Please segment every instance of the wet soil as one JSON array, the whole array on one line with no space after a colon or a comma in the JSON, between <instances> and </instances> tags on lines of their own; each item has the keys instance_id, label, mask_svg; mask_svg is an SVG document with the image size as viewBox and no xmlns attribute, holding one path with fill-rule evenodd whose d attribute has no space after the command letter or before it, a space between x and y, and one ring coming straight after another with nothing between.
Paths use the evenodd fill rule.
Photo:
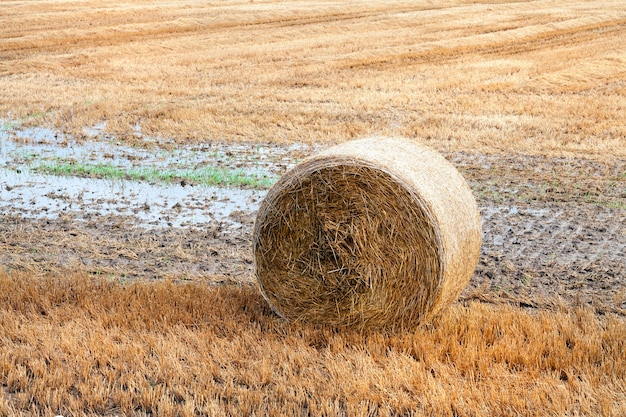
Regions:
<instances>
[{"instance_id":1,"label":"wet soil","mask_svg":"<svg viewBox=\"0 0 626 417\"><path fill-rule=\"evenodd\" d=\"M583 304L594 306L597 311L626 314L626 161L599 162L581 159L545 158L540 157L455 154L447 156L466 177L477 198L483 221L483 242L479 264L462 298L509 302L528 307L554 307Z\"/></svg>"},{"instance_id":2,"label":"wet soil","mask_svg":"<svg viewBox=\"0 0 626 417\"><path fill-rule=\"evenodd\" d=\"M626 160L603 162L572 158L550 158L521 155L495 155L451 153L445 155L465 176L477 197L483 221L483 243L480 260L474 276L460 298L512 303L527 307L556 308L566 305L591 305L599 312L626 315ZM41 205L37 188L53 181L51 176L15 176L14 160L6 164L1 178L3 190L0 215L0 265L7 270L22 269L37 274L78 270L119 279L147 279L202 280L212 283L249 283L254 281L251 239L256 209L267 190L245 190L245 197L228 199L242 190L223 188L218 191L197 185L189 198L176 197L186 184L169 184L150 202L132 195L128 184L112 191L110 201L94 198L82 200L62 187L48 197L57 205ZM298 160L317 150L309 147L267 145L269 157L264 169L280 174ZM211 144L212 154L231 155L253 151L242 145ZM241 158L231 158L222 164L246 165ZM159 185L138 182L140 189ZM225 195L213 197L219 191Z\"/></svg>"}]
</instances>

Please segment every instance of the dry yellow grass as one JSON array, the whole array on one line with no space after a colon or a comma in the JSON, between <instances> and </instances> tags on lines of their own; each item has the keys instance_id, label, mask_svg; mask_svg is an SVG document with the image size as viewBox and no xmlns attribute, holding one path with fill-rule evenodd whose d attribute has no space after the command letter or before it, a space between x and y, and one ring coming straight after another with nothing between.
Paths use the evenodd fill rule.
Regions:
<instances>
[{"instance_id":1,"label":"dry yellow grass","mask_svg":"<svg viewBox=\"0 0 626 417\"><path fill-rule=\"evenodd\" d=\"M0 274L0 416L101 415L217 416L224 415L304 415L527 416L581 415L622 416L626 414L626 321L613 316L597 316L585 310L529 312L512 307L480 304L457 305L430 326L405 334L338 332L297 324L288 324L273 314L255 288L161 282L139 282L127 285L82 275L33 277L24 273Z\"/></svg>"},{"instance_id":2,"label":"dry yellow grass","mask_svg":"<svg viewBox=\"0 0 626 417\"><path fill-rule=\"evenodd\" d=\"M583 2L572 0L542 0L530 2L420 1L244 1L207 2L198 0L116 1L2 1L0 7L0 117L53 126L79 135L83 128L106 120L108 132L131 138L137 124L146 135L174 138L180 142L214 140L340 142L354 137L377 135L420 137L439 149L497 151L554 154L577 153L608 158L626 156L626 51L622 45L626 32L626 11L622 0Z\"/></svg>"}]
</instances>

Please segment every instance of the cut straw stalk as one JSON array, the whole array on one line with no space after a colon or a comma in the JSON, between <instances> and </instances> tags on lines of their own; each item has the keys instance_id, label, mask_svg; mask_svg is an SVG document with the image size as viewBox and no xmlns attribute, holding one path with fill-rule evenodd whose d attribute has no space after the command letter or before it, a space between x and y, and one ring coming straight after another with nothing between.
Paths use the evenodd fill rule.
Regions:
<instances>
[{"instance_id":1,"label":"cut straw stalk","mask_svg":"<svg viewBox=\"0 0 626 417\"><path fill-rule=\"evenodd\" d=\"M254 250L257 276L261 291L274 310L289 320L302 320L340 327L373 328L398 328L413 327L427 320L456 299L468 281L477 263L481 242L481 222L476 202L466 182L456 169L439 154L407 140L386 138L370 138L342 144L304 161L282 177L262 202L256 221L254 233Z\"/></svg>"}]
</instances>

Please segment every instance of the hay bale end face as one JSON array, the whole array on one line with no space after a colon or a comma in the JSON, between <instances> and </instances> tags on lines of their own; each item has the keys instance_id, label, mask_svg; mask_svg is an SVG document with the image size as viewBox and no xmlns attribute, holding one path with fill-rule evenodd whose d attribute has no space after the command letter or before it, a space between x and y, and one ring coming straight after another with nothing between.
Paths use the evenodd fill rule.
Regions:
<instances>
[{"instance_id":1,"label":"hay bale end face","mask_svg":"<svg viewBox=\"0 0 626 417\"><path fill-rule=\"evenodd\" d=\"M325 324L336 327L371 328L404 328L417 326L454 301L468 282L477 264L481 242L481 222L475 199L461 174L438 153L403 139L371 138L344 143L303 161L283 176L263 200L256 219L253 241L257 278L262 293L274 310L285 318Z\"/></svg>"}]
</instances>

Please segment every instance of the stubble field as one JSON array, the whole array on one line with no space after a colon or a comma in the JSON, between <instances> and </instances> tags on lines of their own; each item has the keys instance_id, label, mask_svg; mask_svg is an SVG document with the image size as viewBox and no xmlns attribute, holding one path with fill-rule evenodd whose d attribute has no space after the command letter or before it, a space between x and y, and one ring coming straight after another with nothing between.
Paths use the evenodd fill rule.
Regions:
<instances>
[{"instance_id":1,"label":"stubble field","mask_svg":"<svg viewBox=\"0 0 626 417\"><path fill-rule=\"evenodd\" d=\"M0 415L451 415L588 415L626 415L626 151L626 9L622 1L441 2L151 1L0 1ZM460 301L427 326L395 333L342 331L283 321L271 312L255 288L250 237L258 203L277 178L301 159L335 143L375 135L407 137L437 149L462 172L476 196L483 220L483 246L478 267Z\"/></svg>"}]
</instances>

